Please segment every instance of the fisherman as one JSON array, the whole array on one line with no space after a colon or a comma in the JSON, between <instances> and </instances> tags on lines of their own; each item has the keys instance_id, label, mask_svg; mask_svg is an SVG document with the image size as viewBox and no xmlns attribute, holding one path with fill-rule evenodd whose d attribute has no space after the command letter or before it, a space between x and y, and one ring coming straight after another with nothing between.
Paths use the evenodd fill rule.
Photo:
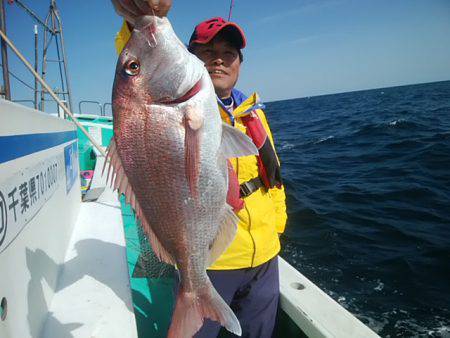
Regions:
<instances>
[{"instance_id":1,"label":"fisherman","mask_svg":"<svg viewBox=\"0 0 450 338\"><path fill-rule=\"evenodd\" d=\"M285 195L281 180L279 162L275 152L272 135L257 95L246 96L234 87L238 79L243 58L242 50L247 43L243 30L235 23L217 17L204 21L196 26L190 39L188 49L205 63L215 89L219 108L223 121L239 129L250 136L259 150L259 156L250 156L230 160L233 170L229 170L230 184L227 201L233 208L239 219L238 229L234 241L207 271L209 277L216 290L234 311L241 325L244 337L260 338L271 337L275 324L279 299L278 254L280 250L279 236L284 230L287 218L286 214ZM159 16L166 16L172 4L172 0L148 0L148 4L143 0L113 0L116 10L126 20L116 38L116 47L119 54L130 37L134 21L137 16L154 13ZM220 324L207 319L195 337L216 338L220 330Z\"/></svg>"}]
</instances>

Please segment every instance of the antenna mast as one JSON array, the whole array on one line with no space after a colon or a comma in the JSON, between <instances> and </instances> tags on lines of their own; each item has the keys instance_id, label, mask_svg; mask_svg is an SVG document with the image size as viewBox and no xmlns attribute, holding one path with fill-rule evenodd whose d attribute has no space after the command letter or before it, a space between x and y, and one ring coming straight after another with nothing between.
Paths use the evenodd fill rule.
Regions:
<instances>
[{"instance_id":1,"label":"antenna mast","mask_svg":"<svg viewBox=\"0 0 450 338\"><path fill-rule=\"evenodd\" d=\"M50 8L46 18L44 27L47 27L51 29L44 29L44 41L42 67L42 77L45 82L47 70L47 66L50 61L58 64L60 77L61 89L56 94L60 96L68 105L70 111L73 111L71 96L71 92L68 74L66 53L65 52L62 23L58 9L56 5L56 0L50 0ZM52 38L54 38L56 46L57 56L56 60L49 59L47 54ZM49 93L42 87L41 96L41 110L44 110L45 95Z\"/></svg>"},{"instance_id":2,"label":"antenna mast","mask_svg":"<svg viewBox=\"0 0 450 338\"><path fill-rule=\"evenodd\" d=\"M43 27L44 34L43 51L41 75L44 80L45 80L47 73L48 63L57 63L59 72L60 84L61 88L56 91L56 93L68 106L72 112L72 107L71 92L68 73L67 60L64 43L62 23L59 11L56 5L56 0L50 0L49 11L45 20L40 19L37 15L20 0L7 0L11 3L15 3L34 19L39 25ZM40 102L39 107L44 112L46 97L49 93L45 88L41 86L40 94ZM48 50L53 39L55 40L56 50L56 59L48 59ZM37 31L35 27L35 42L37 38ZM37 53L35 53L35 60L37 60ZM37 93L38 89L35 89L35 93ZM1 3L5 0L0 0ZM35 99L37 103L36 96Z\"/></svg>"}]
</instances>

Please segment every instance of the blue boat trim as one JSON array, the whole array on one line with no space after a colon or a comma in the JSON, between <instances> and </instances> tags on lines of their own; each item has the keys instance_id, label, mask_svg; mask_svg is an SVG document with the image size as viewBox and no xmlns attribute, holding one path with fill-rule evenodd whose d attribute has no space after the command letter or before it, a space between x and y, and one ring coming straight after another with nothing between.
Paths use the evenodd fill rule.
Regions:
<instances>
[{"instance_id":1,"label":"blue boat trim","mask_svg":"<svg viewBox=\"0 0 450 338\"><path fill-rule=\"evenodd\" d=\"M30 134L18 135L0 136L0 164L6 162L47 149L54 147L73 140L77 139L77 132L75 130L69 131L48 133Z\"/></svg>"}]
</instances>

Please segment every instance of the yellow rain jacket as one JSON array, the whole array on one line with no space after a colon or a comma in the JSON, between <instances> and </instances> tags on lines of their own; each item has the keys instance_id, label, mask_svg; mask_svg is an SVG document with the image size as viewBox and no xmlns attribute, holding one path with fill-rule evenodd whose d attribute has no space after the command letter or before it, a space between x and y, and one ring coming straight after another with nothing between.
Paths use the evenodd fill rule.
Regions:
<instances>
[{"instance_id":1,"label":"yellow rain jacket","mask_svg":"<svg viewBox=\"0 0 450 338\"><path fill-rule=\"evenodd\" d=\"M277 255L280 250L279 234L283 233L287 219L284 188L273 188L266 191L262 187L244 199L245 207L237 213L239 220L236 236L234 240L226 250L209 269L214 270L226 270L255 267L268 261ZM237 174L240 184L258 176L257 156L248 156L230 160ZM246 128L239 117L256 105L258 99L257 95L253 94L236 108L232 113L235 118L234 126L246 134ZM131 34L125 21L115 40L115 44L118 54L123 49ZM273 138L264 113L261 109L255 109L268 135L273 146ZM227 114L219 107L223 121L230 124L231 122Z\"/></svg>"}]
</instances>

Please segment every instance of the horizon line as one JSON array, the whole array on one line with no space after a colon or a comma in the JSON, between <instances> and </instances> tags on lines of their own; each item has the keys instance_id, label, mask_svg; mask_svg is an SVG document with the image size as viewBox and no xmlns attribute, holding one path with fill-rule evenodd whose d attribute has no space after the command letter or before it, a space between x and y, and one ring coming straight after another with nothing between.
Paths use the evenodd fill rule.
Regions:
<instances>
[{"instance_id":1,"label":"horizon line","mask_svg":"<svg viewBox=\"0 0 450 338\"><path fill-rule=\"evenodd\" d=\"M445 80L430 81L424 82L414 83L410 83L398 85L383 87L379 87L360 89L353 90L341 92L334 92L322 94L315 95L303 96L292 98L283 99L279 99L271 101L264 101L264 103L272 103L284 101L312 98L324 96L351 93L366 91L385 89L388 89L408 86L421 85L444 82L450 82L450 78Z\"/></svg>"}]
</instances>

